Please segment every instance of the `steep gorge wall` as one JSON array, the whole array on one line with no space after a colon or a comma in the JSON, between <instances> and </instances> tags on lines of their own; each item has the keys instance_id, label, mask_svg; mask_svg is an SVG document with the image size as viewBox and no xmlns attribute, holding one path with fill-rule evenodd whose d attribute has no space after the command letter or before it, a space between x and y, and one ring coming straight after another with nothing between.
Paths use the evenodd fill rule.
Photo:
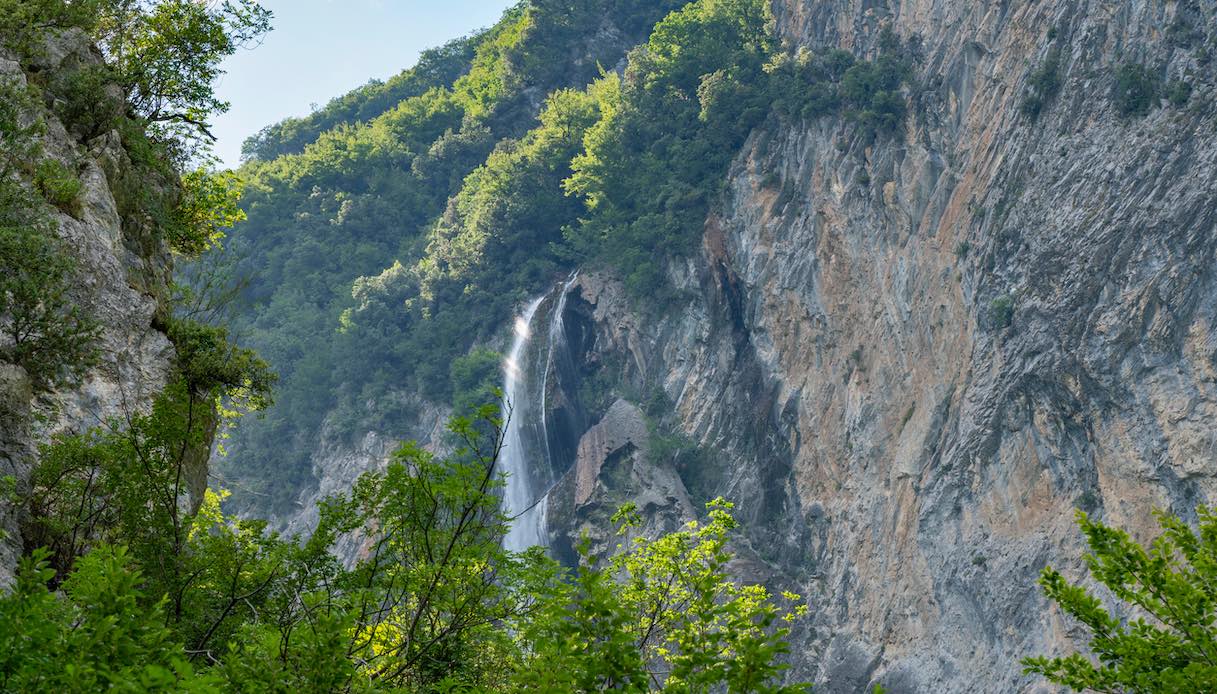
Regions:
<instances>
[{"instance_id":1,"label":"steep gorge wall","mask_svg":"<svg viewBox=\"0 0 1217 694\"><path fill-rule=\"evenodd\" d=\"M870 137L836 116L792 123L773 117L749 138L732 169L721 205L706 225L699 253L668 268L681 300L660 312L633 304L613 276L585 269L571 290L567 311L571 355L584 382L556 386L551 420L587 424L585 433L556 426L577 458L549 501L552 547L568 560L571 541L584 529L608 549L607 515L623 500L638 501L653 533L674 528L709 493L732 498L745 527L736 572L807 594L814 616L794 636L794 675L828 692L854 692L880 681L891 691L1036 691L1045 687L1021 674L1020 657L1074 648L1079 632L1045 604L1034 581L1046 563L1082 577L1073 509L1080 508L1146 537L1153 533L1153 507L1186 515L1213 497L1217 462L1217 344L1214 263L1217 246L1217 161L1211 63L1214 3L1043 0L1039 2L785 0L775 5L778 31L791 50L837 48L872 55L885 25L919 49L907 118L896 136ZM372 435L357 446L326 442L313 457L322 490L306 492L288 527L308 529L311 501L383 463L389 446ZM1187 79L1195 89L1183 108L1160 101L1145 117L1120 117L1111 100L1115 69L1126 61L1145 64L1162 80ZM657 386L672 405L671 423L706 452L694 470L654 455L643 400ZM1062 87L1036 120L1021 112L1030 76L1054 48L1060 52ZM444 410L424 403L411 434L436 446ZM611 392L611 402L568 402L597 388ZM1180 22L1210 36L1180 42Z\"/></svg>"},{"instance_id":2,"label":"steep gorge wall","mask_svg":"<svg viewBox=\"0 0 1217 694\"><path fill-rule=\"evenodd\" d=\"M883 25L921 45L909 116L899 137L870 140L838 119L770 123L752 136L733 169L721 213L708 220L701 255L671 271L677 285L694 297L680 309L652 319L631 309L613 279L588 274L577 288L595 325L597 359L624 361L621 379L660 383L676 407L680 427L725 463L715 489L735 500L749 530L745 572L803 590L815 609L813 628L797 634L796 672L831 692L853 692L880 681L892 691L1017 691L1043 687L1021 675L1020 657L1068 648L1078 633L1041 599L1034 581L1045 563L1082 576L1073 510L1081 507L1144 538L1153 533L1152 508L1184 514L1213 499L1217 469L1217 284L1217 141L1205 52L1167 39L1178 17L1212 29L1213 3L1102 2L971 3L937 0L883 3L787 1L778 7L778 31L794 46L871 51ZM1110 98L1115 68L1124 61L1144 63L1160 75L1193 79L1195 91L1183 109L1160 103L1144 118L1118 116ZM1020 113L1028 78L1053 45L1061 51L1063 87L1036 122Z\"/></svg>"},{"instance_id":3,"label":"steep gorge wall","mask_svg":"<svg viewBox=\"0 0 1217 694\"><path fill-rule=\"evenodd\" d=\"M74 214L51 210L55 230L77 266L71 282L71 301L99 323L98 363L76 385L36 397L21 366L0 364L0 477L13 476L20 494L26 487L38 444L61 432L80 432L146 408L167 384L175 352L167 337L153 325L159 302L167 293L172 260L162 243L152 248L122 221L115 199L116 178L127 166L126 154L116 131L83 141L48 110L36 115L45 119L46 131L41 139L44 152L79 173L82 186ZM48 38L41 57L25 68L37 73L40 80L53 80L65 72L100 61L84 33L72 32ZM0 502L0 587L9 584L22 550L18 507L7 497ZM26 86L27 72L0 48L0 79Z\"/></svg>"}]
</instances>

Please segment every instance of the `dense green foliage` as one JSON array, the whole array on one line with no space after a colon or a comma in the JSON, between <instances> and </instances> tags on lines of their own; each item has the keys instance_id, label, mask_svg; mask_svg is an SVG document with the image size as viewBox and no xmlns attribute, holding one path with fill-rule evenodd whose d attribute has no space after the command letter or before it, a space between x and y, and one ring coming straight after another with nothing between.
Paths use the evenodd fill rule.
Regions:
<instances>
[{"instance_id":1,"label":"dense green foliage","mask_svg":"<svg viewBox=\"0 0 1217 694\"><path fill-rule=\"evenodd\" d=\"M0 348L0 360L23 367L34 387L39 390L48 390L71 380L92 365L96 357L97 324L68 297L68 284L74 265L44 224L36 226L12 225L0 220L0 267L5 271L0 277L0 330L4 337L4 346Z\"/></svg>"},{"instance_id":2,"label":"dense green foliage","mask_svg":"<svg viewBox=\"0 0 1217 694\"><path fill-rule=\"evenodd\" d=\"M1037 119L1046 104L1055 97L1061 86L1061 58L1059 49L1053 48L1048 53L1041 64L1031 72L1028 78L1028 90L1021 107L1023 113L1032 120Z\"/></svg>"},{"instance_id":3,"label":"dense green foliage","mask_svg":"<svg viewBox=\"0 0 1217 694\"><path fill-rule=\"evenodd\" d=\"M57 573L46 564L44 552L36 552L22 560L13 592L0 602L0 692L94 692L104 690L138 692L179 692L210 691L207 681L195 676L183 651L163 621L163 603L148 600L140 585L143 578L123 548L100 547L79 561L73 573L59 587L61 594L53 593L48 586Z\"/></svg>"},{"instance_id":4,"label":"dense green foliage","mask_svg":"<svg viewBox=\"0 0 1217 694\"><path fill-rule=\"evenodd\" d=\"M902 91L913 54L890 33L881 36L873 62L842 52L788 55L776 46L767 4L758 0L700 0L665 16L677 3L535 0L512 8L498 25L468 40L473 59L445 86L403 72L417 92L365 122L345 123L320 133L294 153L248 164L241 171L250 181L243 200L250 217L229 245L239 273L250 279L233 326L282 373L277 402L262 421L245 421L232 442L242 466L226 473L275 504L287 504L309 475L319 430L339 438L372 428L397 436L418 403L399 394L412 391L433 402L469 401L460 390L485 392L484 383L460 385L451 365L505 322L513 307L581 264L613 267L652 308L674 299L665 276L668 262L693 250L732 159L750 132L768 117L808 118L837 114L856 124L859 137L897 137L906 112ZM597 71L622 59L626 46L587 40L588 28L606 22L645 40L629 54L622 75ZM285 142L314 127L290 122L251 143L252 152L296 151ZM338 101L357 104L367 95L360 92ZM441 74L430 64L415 69Z\"/></svg>"},{"instance_id":5,"label":"dense green foliage","mask_svg":"<svg viewBox=\"0 0 1217 694\"><path fill-rule=\"evenodd\" d=\"M183 390L171 389L148 416L135 418L128 426L59 439L45 450L29 503L34 525L27 541L51 548L30 550L13 593L0 599L0 686L6 691L37 689L90 692L101 685L129 691L382 691L449 692L694 691L795 692L805 687L780 685L789 622L806 612L798 595L784 594L781 609L764 587L739 585L728 578L726 546L735 524L724 501L711 502L707 521L657 539L629 538L603 568L584 548L585 565L573 576L536 550L517 556L501 549L508 521L498 508L500 425L492 406L451 424L454 451L442 460L410 443L397 450L385 472L367 474L349 491L322 503L320 525L309 540L288 540L267 532L263 522L226 517L220 509L223 493L209 492L194 513L181 504L184 455L207 430L194 418ZM356 564L346 568L330 553L341 538L364 547ZM623 539L634 525L628 508L621 515Z\"/></svg>"},{"instance_id":6,"label":"dense green foliage","mask_svg":"<svg viewBox=\"0 0 1217 694\"><path fill-rule=\"evenodd\" d=\"M690 522L682 529L654 540L636 536L602 568L585 541L579 552L583 561L571 586L562 586L562 599L543 601L522 634L532 645L520 678L523 691L560 692L621 691L707 692L722 686L727 692L788 693L808 691L807 685L779 685L784 667L779 658L787 653L787 625L807 611L794 593L783 595L793 609L783 614L763 586L740 586L727 578L727 564L733 556L725 547L736 524L730 513L731 505L720 499L707 503L707 523ZM639 523L633 506L627 505L612 518L624 534Z\"/></svg>"},{"instance_id":7,"label":"dense green foliage","mask_svg":"<svg viewBox=\"0 0 1217 694\"><path fill-rule=\"evenodd\" d=\"M1079 510L1078 521L1090 549L1084 560L1092 576L1120 603L1120 617L1089 590L1066 580L1059 572L1047 567L1039 581L1046 595L1088 631L1091 657L1077 653L1058 658L1036 657L1024 660L1028 672L1042 674L1054 683L1079 691L1160 693L1217 690L1217 513L1212 509L1200 508L1195 530L1177 517L1162 513L1156 514L1164 532L1146 548L1133 540L1126 531L1104 525Z\"/></svg>"},{"instance_id":8,"label":"dense green foliage","mask_svg":"<svg viewBox=\"0 0 1217 694\"><path fill-rule=\"evenodd\" d=\"M1124 63L1117 68L1112 96L1117 112L1126 117L1144 116L1154 107L1160 91L1159 77L1147 66L1135 63Z\"/></svg>"}]
</instances>

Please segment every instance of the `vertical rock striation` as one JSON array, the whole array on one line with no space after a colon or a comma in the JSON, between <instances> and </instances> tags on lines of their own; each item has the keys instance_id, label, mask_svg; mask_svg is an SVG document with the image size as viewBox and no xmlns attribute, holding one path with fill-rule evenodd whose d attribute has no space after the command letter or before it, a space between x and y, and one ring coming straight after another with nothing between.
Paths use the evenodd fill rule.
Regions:
<instances>
[{"instance_id":1,"label":"vertical rock striation","mask_svg":"<svg viewBox=\"0 0 1217 694\"><path fill-rule=\"evenodd\" d=\"M797 635L796 672L830 692L853 692L880 681L892 691L1018 691L1040 686L1021 675L1020 657L1066 649L1077 634L1039 597L1035 577L1047 562L1081 576L1075 507L1148 537L1155 507L1187 515L1217 490L1217 148L1208 47L1215 32L1212 3L1084 2L976 3L941 0L890 2L786 0L776 6L778 30L791 49L837 47L869 55L885 25L920 47L908 118L897 135L871 139L837 117L792 123L774 118L751 137L733 168L720 212L707 221L702 251L693 261L670 268L673 281L693 299L660 317L635 312L612 279L585 273L576 288L594 325L596 358L623 361L621 382L658 383L675 405L680 427L724 463L715 488L736 501L749 530L746 553L771 581L803 590L815 608L814 628ZM1115 69L1127 60L1144 64L1163 82L1188 79L1195 88L1184 107L1156 101L1146 117L1120 116L1111 99ZM1022 112L1030 75L1053 49L1060 51L1062 88L1034 121ZM1191 24L1206 37L1181 46L1178 26Z\"/></svg>"},{"instance_id":2,"label":"vertical rock striation","mask_svg":"<svg viewBox=\"0 0 1217 694\"><path fill-rule=\"evenodd\" d=\"M76 269L71 288L72 300L100 324L99 363L75 386L35 398L23 368L0 364L0 477L13 476L20 492L25 486L40 443L59 432L80 432L147 407L168 381L175 352L167 337L153 325L161 301L168 293L171 258L162 243L150 249L138 232L124 226L113 190L128 163L117 131L83 141L48 110L41 114L47 125L42 145L44 152L80 174L79 209L72 214L52 209L56 231L75 260ZM74 31L48 36L41 58L31 67L45 80L100 60L85 33ZM21 551L19 510L8 497L0 500L0 586L8 586ZM0 46L0 78L24 86L27 79L21 65L7 57Z\"/></svg>"}]
</instances>

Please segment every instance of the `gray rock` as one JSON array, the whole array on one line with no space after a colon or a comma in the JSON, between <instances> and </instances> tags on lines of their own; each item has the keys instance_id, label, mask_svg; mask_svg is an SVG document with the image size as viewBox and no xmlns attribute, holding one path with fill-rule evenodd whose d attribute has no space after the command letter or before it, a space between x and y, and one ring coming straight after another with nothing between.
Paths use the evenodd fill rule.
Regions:
<instances>
[{"instance_id":1,"label":"gray rock","mask_svg":"<svg viewBox=\"0 0 1217 694\"><path fill-rule=\"evenodd\" d=\"M791 45L871 51L883 24L922 42L910 114L900 134L870 140L841 118L786 123L775 117L753 135L732 168L725 200L706 226L702 252L669 271L691 300L657 318L633 310L611 278L585 273L577 289L591 306L600 357L624 359L622 381L662 384L683 430L725 462L716 488L735 502L746 527L749 564L769 583L802 591L813 604L812 624L796 633L793 675L818 682L826 692L854 692L881 681L893 691L1010 691L1043 688L1021 673L1021 657L1070 651L1080 633L1040 596L1034 579L1046 563L1083 578L1074 508L1083 508L1146 539L1156 532L1150 511L1160 507L1190 517L1196 505L1212 501L1217 480L1217 283L1217 151L1212 108L1156 108L1145 119L1121 119L1109 101L1113 67L1133 56L1172 75L1196 74L1193 104L1212 104L1213 72L1199 67L1197 54L1163 42L1174 12L1151 3L1053 2L1005 6L933 0L888 4L788 0L778 5L778 28ZM1053 27L1065 70L1063 88L1034 124L1019 112L1029 72L1043 59ZM992 304L1009 296L1014 311L1008 327L995 321Z\"/></svg>"},{"instance_id":2,"label":"gray rock","mask_svg":"<svg viewBox=\"0 0 1217 694\"><path fill-rule=\"evenodd\" d=\"M18 367L0 365L0 406L4 411L0 426L0 476L13 475L20 490L27 488L29 472L36 459L38 445L58 433L79 432L148 408L168 380L175 352L166 336L152 325L160 296L166 295L172 260L163 246L145 255L134 254L118 211L107 171L116 171L125 158L116 133L92 144L77 140L50 111L41 113L47 125L42 143L45 153L81 171L80 211L77 217L51 209L57 232L76 261L70 297L102 326L99 346L100 363L75 385L35 399ZM76 64L100 59L82 32L48 35L47 47L38 60L40 69L53 72ZM9 585L22 547L17 510L8 497L0 498L0 586ZM0 57L0 79L25 80L18 63Z\"/></svg>"}]
</instances>

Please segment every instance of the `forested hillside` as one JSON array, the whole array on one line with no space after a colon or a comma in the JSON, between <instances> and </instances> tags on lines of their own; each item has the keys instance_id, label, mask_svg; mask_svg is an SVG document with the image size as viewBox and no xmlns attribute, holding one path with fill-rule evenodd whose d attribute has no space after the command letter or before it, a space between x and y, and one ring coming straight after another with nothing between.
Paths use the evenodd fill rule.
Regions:
<instances>
[{"instance_id":1,"label":"forested hillside","mask_svg":"<svg viewBox=\"0 0 1217 694\"><path fill-rule=\"evenodd\" d=\"M352 433L359 427L377 427L391 434L410 413L402 394L420 388L430 398L451 397L450 363L481 335L494 330L520 290L556 268L553 260L542 257L527 272L515 273L505 292L474 312L467 306L440 309L421 299L421 262L432 245L437 221L457 193L470 200L497 181L523 181L527 146L533 167L563 166L554 149L578 144L574 130L555 141L523 144L550 92L563 87L582 87L617 62L669 8L660 3L592 2L584 3L525 3L513 9L493 28L425 55L417 66L381 86L365 88L336 100L308 118L272 126L248 143L246 208L250 218L238 231L229 250L240 277L249 279L233 327L275 363L281 377L276 404L263 421L244 426L233 443L242 461L231 473L259 489L274 490L275 502L286 502L310 476L309 461L322 420L329 415L340 432ZM477 364L462 387L476 387L498 367ZM547 220L531 232L561 239L561 228ZM558 219L570 218L574 205L554 189L565 210ZM567 175L557 168L547 175L556 182ZM387 94L406 97L388 104ZM585 113L570 115L577 121L591 117Z\"/></svg>"},{"instance_id":2,"label":"forested hillside","mask_svg":"<svg viewBox=\"0 0 1217 694\"><path fill-rule=\"evenodd\" d=\"M425 53L416 66L342 96L312 114L268 126L247 142L239 171L217 171L209 149L223 59L264 35L273 18L253 0L0 0L0 588L0 691L640 691L825 692L1026 691L1046 680L1081 691L1212 691L1217 617L1217 244L1217 7L1212 0L979 3L953 0L522 0L491 27Z\"/></svg>"},{"instance_id":3,"label":"forested hillside","mask_svg":"<svg viewBox=\"0 0 1217 694\"><path fill-rule=\"evenodd\" d=\"M560 565L540 549L510 552L502 540L513 520L500 507L503 420L494 404L471 403L449 423L444 456L406 442L384 467L318 504L319 522L307 536L281 537L262 520L228 514L207 463L220 425L269 404L274 378L263 359L231 342L222 320L227 274L208 274L231 226L243 220L240 178L209 167L210 118L227 107L213 92L222 59L269 30L271 15L255 2L0 0L0 432L0 691L9 692L569 691L666 686L799 693L805 685L784 683L787 626L807 612L798 595L738 583L727 570L736 524L727 501L707 503L704 522L691 522L661 538L641 536L636 509L623 505L611 521L623 538L620 552L603 564L586 549L579 571ZM446 124L444 113L480 113L476 95L505 74L499 58L478 54L463 99L433 89L374 125L410 123L413 106ZM529 25L527 9L508 16L507 31ZM439 130L409 126L400 132L436 139ZM342 541L361 547L358 557L339 556ZM193 264L178 285L176 263ZM509 103L495 96L483 108Z\"/></svg>"},{"instance_id":4,"label":"forested hillside","mask_svg":"<svg viewBox=\"0 0 1217 694\"><path fill-rule=\"evenodd\" d=\"M249 142L245 204L249 216L228 248L240 276L248 280L233 327L277 367L281 379L275 403L262 421L244 423L232 443L240 462L229 469L239 488L271 495L279 508L306 484L323 419L338 436L374 431L399 436L422 398L439 404L483 400L499 379L497 358L468 349L501 328L513 307L581 264L621 269L633 296L660 299L671 294L663 270L668 259L690 253L735 152L753 127L768 117L814 117L835 112L858 122L869 137L891 137L906 108L899 91L913 54L889 35L869 62L844 51L790 54L777 45L768 8L756 0L691 4L668 17L664 3L524 2L492 29L425 56L419 66L382 86L367 87L337 100L309 118L273 126ZM350 121L324 130L334 119L380 110L385 94L408 88L421 89L368 121Z\"/></svg>"}]
</instances>

